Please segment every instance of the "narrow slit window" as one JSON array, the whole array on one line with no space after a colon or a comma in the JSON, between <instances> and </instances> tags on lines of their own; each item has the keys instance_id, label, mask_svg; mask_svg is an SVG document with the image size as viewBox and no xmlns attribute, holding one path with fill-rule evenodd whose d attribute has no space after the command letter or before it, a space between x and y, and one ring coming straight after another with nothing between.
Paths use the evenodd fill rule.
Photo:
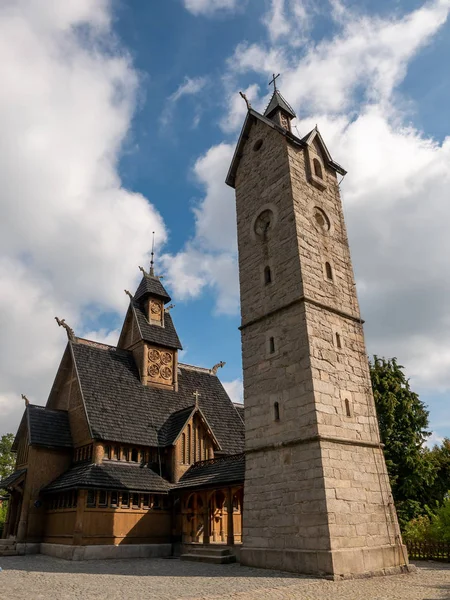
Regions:
<instances>
[{"instance_id":1,"label":"narrow slit window","mask_svg":"<svg viewBox=\"0 0 450 600\"><path fill-rule=\"evenodd\" d=\"M269 351L271 354L275 353L275 342L274 337L270 337L269 342Z\"/></svg>"},{"instance_id":2,"label":"narrow slit window","mask_svg":"<svg viewBox=\"0 0 450 600\"><path fill-rule=\"evenodd\" d=\"M280 419L279 404L280 403L276 402L274 404L274 419L275 421L279 421Z\"/></svg>"},{"instance_id":3,"label":"narrow slit window","mask_svg":"<svg viewBox=\"0 0 450 600\"><path fill-rule=\"evenodd\" d=\"M331 264L328 262L326 262L325 265L326 276L328 280L333 281L333 276Z\"/></svg>"},{"instance_id":4,"label":"narrow slit window","mask_svg":"<svg viewBox=\"0 0 450 600\"><path fill-rule=\"evenodd\" d=\"M186 435L184 432L182 435L181 449L182 453L182 459L181 461L184 465L186 462Z\"/></svg>"},{"instance_id":5,"label":"narrow slit window","mask_svg":"<svg viewBox=\"0 0 450 600\"><path fill-rule=\"evenodd\" d=\"M150 504L150 498L149 494L144 494L143 497L143 507L145 508L149 508Z\"/></svg>"},{"instance_id":6,"label":"narrow slit window","mask_svg":"<svg viewBox=\"0 0 450 600\"><path fill-rule=\"evenodd\" d=\"M115 458L116 460L120 460L120 448L121 447L117 446L115 448Z\"/></svg>"},{"instance_id":7,"label":"narrow slit window","mask_svg":"<svg viewBox=\"0 0 450 600\"><path fill-rule=\"evenodd\" d=\"M131 461L134 462L138 462L138 450L135 448L133 448L131 452Z\"/></svg>"},{"instance_id":8,"label":"narrow slit window","mask_svg":"<svg viewBox=\"0 0 450 600\"><path fill-rule=\"evenodd\" d=\"M269 266L266 266L264 270L264 279L265 285L272 283L272 279L271 270Z\"/></svg>"},{"instance_id":9,"label":"narrow slit window","mask_svg":"<svg viewBox=\"0 0 450 600\"><path fill-rule=\"evenodd\" d=\"M336 344L337 348L342 348L341 339L340 334L338 333L335 334L336 338Z\"/></svg>"},{"instance_id":10,"label":"narrow slit window","mask_svg":"<svg viewBox=\"0 0 450 600\"><path fill-rule=\"evenodd\" d=\"M122 495L122 500L121 504L122 508L129 508L129 493L127 492L123 492Z\"/></svg>"},{"instance_id":11,"label":"narrow slit window","mask_svg":"<svg viewBox=\"0 0 450 600\"><path fill-rule=\"evenodd\" d=\"M316 158L314 158L313 162L314 170L314 174L321 179L323 179L322 167L318 159Z\"/></svg>"},{"instance_id":12,"label":"narrow slit window","mask_svg":"<svg viewBox=\"0 0 450 600\"><path fill-rule=\"evenodd\" d=\"M133 493L132 496L132 507L135 508L135 509L140 507L140 497L138 493Z\"/></svg>"},{"instance_id":13,"label":"narrow slit window","mask_svg":"<svg viewBox=\"0 0 450 600\"><path fill-rule=\"evenodd\" d=\"M346 397L345 401L345 405L346 415L347 417L351 417L351 413L350 404L349 400Z\"/></svg>"},{"instance_id":14,"label":"narrow slit window","mask_svg":"<svg viewBox=\"0 0 450 600\"><path fill-rule=\"evenodd\" d=\"M187 430L187 461L189 465L191 462L191 426L189 423Z\"/></svg>"},{"instance_id":15,"label":"narrow slit window","mask_svg":"<svg viewBox=\"0 0 450 600\"><path fill-rule=\"evenodd\" d=\"M116 508L118 505L118 492L116 491L112 491L110 497L110 506L114 508Z\"/></svg>"},{"instance_id":16,"label":"narrow slit window","mask_svg":"<svg viewBox=\"0 0 450 600\"><path fill-rule=\"evenodd\" d=\"M111 459L111 447L109 446L105 446L105 451L104 449L105 454L105 458Z\"/></svg>"},{"instance_id":17,"label":"narrow slit window","mask_svg":"<svg viewBox=\"0 0 450 600\"><path fill-rule=\"evenodd\" d=\"M106 507L107 505L107 493L105 490L101 490L100 492L99 490L99 496L98 503L99 507Z\"/></svg>"}]
</instances>

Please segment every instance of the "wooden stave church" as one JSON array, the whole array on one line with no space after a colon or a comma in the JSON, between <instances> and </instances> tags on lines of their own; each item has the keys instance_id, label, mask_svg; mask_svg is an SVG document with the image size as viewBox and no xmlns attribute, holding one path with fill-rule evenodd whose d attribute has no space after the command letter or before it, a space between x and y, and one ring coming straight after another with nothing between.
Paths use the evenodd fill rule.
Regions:
<instances>
[{"instance_id":1,"label":"wooden stave church","mask_svg":"<svg viewBox=\"0 0 450 600\"><path fill-rule=\"evenodd\" d=\"M77 558L135 556L163 556L173 553L173 543L216 543L234 545L242 542L243 485L245 468L243 406L233 404L216 374L222 362L210 369L179 363L178 352L182 347L166 305L171 299L152 267L143 277L129 305L117 347L79 338L63 321L57 321L67 329L68 341L45 408L27 403L13 446L17 457L15 472L0 483L0 488L7 489L11 499L2 538L15 538L19 553L43 552L71 559Z\"/></svg>"}]
</instances>

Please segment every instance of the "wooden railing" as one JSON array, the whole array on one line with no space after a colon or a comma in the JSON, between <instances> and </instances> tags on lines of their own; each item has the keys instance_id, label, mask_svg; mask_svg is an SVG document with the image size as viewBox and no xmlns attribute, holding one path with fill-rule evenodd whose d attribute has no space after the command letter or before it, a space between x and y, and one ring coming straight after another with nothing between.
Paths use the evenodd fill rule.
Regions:
<instances>
[{"instance_id":1,"label":"wooden railing","mask_svg":"<svg viewBox=\"0 0 450 600\"><path fill-rule=\"evenodd\" d=\"M444 542L407 542L408 555L411 560L433 560L446 562L450 562L450 543Z\"/></svg>"}]
</instances>

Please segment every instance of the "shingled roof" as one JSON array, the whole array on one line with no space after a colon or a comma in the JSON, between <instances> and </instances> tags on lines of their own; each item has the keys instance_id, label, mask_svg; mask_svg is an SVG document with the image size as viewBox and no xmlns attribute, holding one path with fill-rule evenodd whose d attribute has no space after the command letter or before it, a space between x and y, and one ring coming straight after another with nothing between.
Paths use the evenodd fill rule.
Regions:
<instances>
[{"instance_id":1,"label":"shingled roof","mask_svg":"<svg viewBox=\"0 0 450 600\"><path fill-rule=\"evenodd\" d=\"M83 464L75 466L64 473L42 490L44 492L58 492L73 489L100 489L127 490L137 492L148 492L167 493L171 488L170 484L151 469L137 464L126 464L105 462L100 465L90 464Z\"/></svg>"},{"instance_id":2,"label":"shingled roof","mask_svg":"<svg viewBox=\"0 0 450 600\"><path fill-rule=\"evenodd\" d=\"M281 94L277 88L273 94L271 99L264 113L264 117L270 118L274 114L277 109L281 109L285 111L292 119L296 117L296 115L294 111Z\"/></svg>"},{"instance_id":3,"label":"shingled roof","mask_svg":"<svg viewBox=\"0 0 450 600\"><path fill-rule=\"evenodd\" d=\"M199 369L185 365L179 365L178 378L178 391L160 389L141 384L138 370L131 352L114 348L104 349L70 342L92 433L94 438L117 442L145 445L170 445L171 426L166 425L173 414L192 407L195 391L199 391L199 407L207 420L224 454L233 454L243 451L244 439L244 427L235 407L229 398L217 376L204 369ZM179 425L172 422L174 427Z\"/></svg>"},{"instance_id":4,"label":"shingled roof","mask_svg":"<svg viewBox=\"0 0 450 600\"><path fill-rule=\"evenodd\" d=\"M49 409L42 406L30 405L27 407L29 430L29 441L31 445L45 446L50 448L61 447L71 448L73 446L68 415L67 411Z\"/></svg>"},{"instance_id":5,"label":"shingled roof","mask_svg":"<svg viewBox=\"0 0 450 600\"><path fill-rule=\"evenodd\" d=\"M2 480L0 480L0 489L6 489L14 483L18 481L27 471L27 469L23 468L11 474L7 477Z\"/></svg>"},{"instance_id":6,"label":"shingled roof","mask_svg":"<svg viewBox=\"0 0 450 600\"><path fill-rule=\"evenodd\" d=\"M235 455L225 456L195 463L181 478L176 486L176 489L183 488L192 488L215 487L219 485L244 482L245 474L245 455L241 453Z\"/></svg>"},{"instance_id":7,"label":"shingled roof","mask_svg":"<svg viewBox=\"0 0 450 600\"><path fill-rule=\"evenodd\" d=\"M147 318L142 304L133 300L131 303L131 307L135 315L141 335L143 340L154 344L174 349L183 349L177 334L170 314L167 311L164 316L164 326L154 324L150 324Z\"/></svg>"},{"instance_id":8,"label":"shingled roof","mask_svg":"<svg viewBox=\"0 0 450 600\"><path fill-rule=\"evenodd\" d=\"M136 301L141 299L148 295L156 296L162 299L166 303L170 301L171 299L164 287L158 278L150 275L144 274L144 275L135 293L134 298Z\"/></svg>"}]
</instances>

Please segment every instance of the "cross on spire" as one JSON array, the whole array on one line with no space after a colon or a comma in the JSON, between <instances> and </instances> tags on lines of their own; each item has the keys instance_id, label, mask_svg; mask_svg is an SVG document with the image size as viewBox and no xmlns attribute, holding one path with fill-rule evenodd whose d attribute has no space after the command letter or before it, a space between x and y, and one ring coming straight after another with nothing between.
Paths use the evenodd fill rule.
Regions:
<instances>
[{"instance_id":1,"label":"cross on spire","mask_svg":"<svg viewBox=\"0 0 450 600\"><path fill-rule=\"evenodd\" d=\"M197 389L193 394L193 395L195 398L195 406L198 406L198 399L200 396L199 392L198 391Z\"/></svg>"},{"instance_id":2,"label":"cross on spire","mask_svg":"<svg viewBox=\"0 0 450 600\"><path fill-rule=\"evenodd\" d=\"M273 74L273 76L272 80L268 83L269 86L273 84L274 86L274 92L276 92L277 91L276 80L280 75L280 73L277 75Z\"/></svg>"},{"instance_id":3,"label":"cross on spire","mask_svg":"<svg viewBox=\"0 0 450 600\"><path fill-rule=\"evenodd\" d=\"M152 249L151 253L150 270L150 275L153 276L154 276L154 254L155 236L155 232L152 232Z\"/></svg>"}]
</instances>

